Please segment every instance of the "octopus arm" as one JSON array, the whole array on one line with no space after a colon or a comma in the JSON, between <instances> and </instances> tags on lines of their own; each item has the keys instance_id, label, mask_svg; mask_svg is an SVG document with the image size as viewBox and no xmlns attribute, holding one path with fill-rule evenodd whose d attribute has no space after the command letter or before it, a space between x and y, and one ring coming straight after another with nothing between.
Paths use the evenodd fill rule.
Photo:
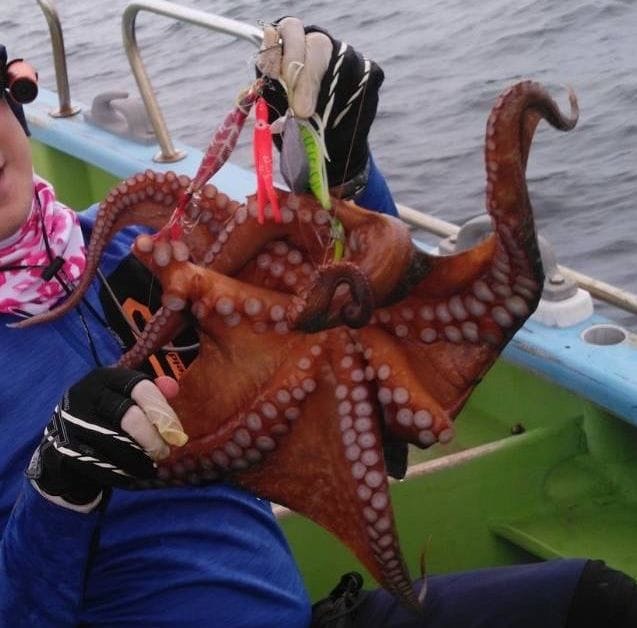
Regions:
<instances>
[{"instance_id":1,"label":"octopus arm","mask_svg":"<svg viewBox=\"0 0 637 628\"><path fill-rule=\"evenodd\" d=\"M411 291L415 294L426 296L431 299L441 299L448 298L471 285L475 281L484 276L493 262L496 240L493 235L471 249L447 256L434 256L421 251L415 253L410 269L407 273L407 286L413 283L412 272L414 279L421 278Z\"/></svg>"},{"instance_id":2,"label":"octopus arm","mask_svg":"<svg viewBox=\"0 0 637 628\"><path fill-rule=\"evenodd\" d=\"M103 251L115 234L127 227L134 225L145 226L155 230L162 228L170 217L179 197L188 187L190 180L185 174L178 176L172 172L158 173L148 170L128 178L110 191L104 201L100 203L87 252L86 268L79 283L72 293L63 303L49 311L16 323L14 327L23 328L53 320L67 313L79 303L93 280ZM210 185L204 188L195 211L218 215L223 212L228 204L227 196L219 194L214 186ZM201 237L194 241L201 241Z\"/></svg>"},{"instance_id":3,"label":"octopus arm","mask_svg":"<svg viewBox=\"0 0 637 628\"><path fill-rule=\"evenodd\" d=\"M368 367L375 376L378 388L378 401L382 405L386 429L392 438L409 442L421 448L429 447L436 442L447 443L453 438L454 432L452 422L473 389L499 353L497 349L485 343L454 343L441 339L427 344L413 334L398 338L392 330L369 326L359 332L359 339L368 358Z\"/></svg>"},{"instance_id":4,"label":"octopus arm","mask_svg":"<svg viewBox=\"0 0 637 628\"><path fill-rule=\"evenodd\" d=\"M297 422L286 439L285 448L275 449L260 467L238 475L234 480L250 490L307 516L345 543L379 582L409 606L417 606L411 586L411 580L400 549L390 496L383 451L379 408L375 402L373 384L352 382L352 376L361 370L364 363L361 357L345 353L346 342L339 343L335 337L330 344L330 368L324 366L318 379L316 391L305 403L303 410L305 420Z\"/></svg>"},{"instance_id":5,"label":"octopus arm","mask_svg":"<svg viewBox=\"0 0 637 628\"><path fill-rule=\"evenodd\" d=\"M118 361L117 365L132 369L139 368L143 361L147 359L180 334L186 328L188 321L182 312L174 312L165 307L161 307L146 324L135 343Z\"/></svg>"},{"instance_id":6,"label":"octopus arm","mask_svg":"<svg viewBox=\"0 0 637 628\"><path fill-rule=\"evenodd\" d=\"M375 302L382 301L398 282L411 261L413 250L408 228L399 220L360 208L353 204L334 199L332 213L328 212L310 195L296 195L277 190L282 216L281 224L271 220L259 225L256 215L256 199L249 196L246 202L224 226L206 256L206 266L218 272L245 277L254 271L254 260L260 257L265 268L268 264L268 258L276 258L277 246L270 246L275 242L299 252L299 259L292 261L283 258L278 261L281 278L288 270L293 272L305 263L317 268L334 263L334 219L342 224L345 252L343 260L357 266L367 277ZM295 288L299 289L299 283L294 283Z\"/></svg>"},{"instance_id":7,"label":"octopus arm","mask_svg":"<svg viewBox=\"0 0 637 628\"><path fill-rule=\"evenodd\" d=\"M200 354L181 380L180 394L172 403L191 440L183 447L173 449L170 459L160 462L160 481L169 484L208 482L226 478L261 497L289 507L307 516L342 540L380 582L409 605L416 606L410 579L398 542L383 452L381 407L377 404L374 384L364 378L365 356L355 350L349 330L339 328L316 334L294 334L279 336L234 327L215 339L204 331ZM210 384L219 379L225 383L221 388Z\"/></svg>"},{"instance_id":8,"label":"octopus arm","mask_svg":"<svg viewBox=\"0 0 637 628\"><path fill-rule=\"evenodd\" d=\"M383 303L398 284L402 284L404 277L410 266L416 253L408 227L399 219L363 209L350 202L339 201L335 206L336 214L343 226L347 235L346 242L346 259L358 265L368 276L376 303Z\"/></svg>"}]
</instances>

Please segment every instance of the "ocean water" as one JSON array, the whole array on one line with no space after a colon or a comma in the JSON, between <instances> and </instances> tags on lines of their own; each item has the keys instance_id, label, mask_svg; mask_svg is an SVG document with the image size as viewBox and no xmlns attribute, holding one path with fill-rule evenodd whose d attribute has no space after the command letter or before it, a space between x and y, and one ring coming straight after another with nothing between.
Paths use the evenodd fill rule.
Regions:
<instances>
[{"instance_id":1,"label":"ocean water","mask_svg":"<svg viewBox=\"0 0 637 628\"><path fill-rule=\"evenodd\" d=\"M637 293L637 4L631 0L597 1L493 0L471 3L461 0L404 0L392 3L370 0L363 5L353 0L256 3L238 0L181 0L179 4L256 24L285 15L297 15L307 23L319 24L378 62L385 72L379 111L370 139L376 158L398 201L457 224L484 211L484 130L489 111L500 92L515 81L531 77L547 86L564 109L568 106L564 85L571 85L577 93L581 112L576 130L565 134L541 123L534 141L526 177L539 231L557 248L558 262ZM137 38L172 137L201 148L240 90L252 80L255 49L250 44L144 12L138 18ZM89 105L96 94L117 88L137 94L122 45L121 19L127 0L56 0L65 33L72 99ZM56 88L47 25L35 0L2 0L0 39L11 55L25 57L37 66L43 86ZM613 311L613 318L635 329L635 317ZM240 146L239 159L249 164L247 146Z\"/></svg>"}]
</instances>

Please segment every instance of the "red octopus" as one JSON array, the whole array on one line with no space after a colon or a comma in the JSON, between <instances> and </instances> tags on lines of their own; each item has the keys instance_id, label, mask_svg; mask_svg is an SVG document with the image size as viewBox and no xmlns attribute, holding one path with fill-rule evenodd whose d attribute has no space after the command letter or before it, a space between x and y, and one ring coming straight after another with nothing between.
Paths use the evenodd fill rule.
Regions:
<instances>
[{"instance_id":1,"label":"red octopus","mask_svg":"<svg viewBox=\"0 0 637 628\"><path fill-rule=\"evenodd\" d=\"M576 96L570 91L571 117L565 117L542 85L525 80L502 93L494 105L486 128L487 207L494 224L494 234L473 249L444 257L431 256L413 245L407 228L398 220L334 199L334 214L343 225L347 239L343 263L331 263L333 246L330 215L312 198L278 191L283 222L258 225L255 197L240 205L209 184L185 206L185 227L178 240L165 229L157 236L139 236L132 251L162 283L164 304L122 363L133 367L176 335L193 318L200 336L200 353L181 379L180 394L173 403L190 441L160 465L158 485L209 482L225 477L265 498L309 516L348 545L376 579L408 605L417 606L395 528L383 451L383 439L403 440L422 448L452 440L454 419L479 380L535 308L542 292L543 274L525 176L526 163L534 130L542 117L559 130L573 129L578 115ZM104 245L117 230L134 223L159 228L167 222L178 199L192 187L188 177L145 171L120 184L102 204L89 249L89 270L76 294L59 309L29 322L51 318L72 307L89 283Z\"/></svg>"}]
</instances>

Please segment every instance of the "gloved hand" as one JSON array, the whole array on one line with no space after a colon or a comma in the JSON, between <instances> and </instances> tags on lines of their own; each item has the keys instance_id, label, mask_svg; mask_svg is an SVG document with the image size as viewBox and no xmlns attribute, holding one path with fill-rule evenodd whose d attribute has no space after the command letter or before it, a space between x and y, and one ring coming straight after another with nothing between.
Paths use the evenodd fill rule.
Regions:
<instances>
[{"instance_id":1,"label":"gloved hand","mask_svg":"<svg viewBox=\"0 0 637 628\"><path fill-rule=\"evenodd\" d=\"M257 61L257 73L273 79L265 87L263 95L269 105L269 123L273 122L290 108L298 118L309 119L316 113L321 118L329 160L326 165L329 188L345 185L338 196L349 197L364 186L369 153L367 137L377 109L379 89L384 79L384 71L374 62L366 59L347 44L336 40L323 30L314 26L304 27L299 18L287 17L264 28L264 39ZM280 149L280 140L275 139Z\"/></svg>"},{"instance_id":2,"label":"gloved hand","mask_svg":"<svg viewBox=\"0 0 637 628\"><path fill-rule=\"evenodd\" d=\"M156 384L143 373L123 368L97 368L67 390L45 428L43 438L31 461L27 473L41 494L57 504L96 507L104 489L110 487L133 488L137 481L154 478L156 469L153 460L160 460L169 454L168 443L159 433L155 425L168 423L178 433L182 426L165 398L174 396L179 388L172 378L159 378ZM169 433L168 437L175 445L180 439L173 439Z\"/></svg>"}]
</instances>

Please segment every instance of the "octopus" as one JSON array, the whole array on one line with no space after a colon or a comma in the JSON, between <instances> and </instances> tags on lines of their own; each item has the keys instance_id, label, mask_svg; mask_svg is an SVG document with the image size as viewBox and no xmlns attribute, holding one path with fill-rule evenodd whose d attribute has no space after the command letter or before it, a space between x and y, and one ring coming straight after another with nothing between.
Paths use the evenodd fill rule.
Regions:
<instances>
[{"instance_id":1,"label":"octopus","mask_svg":"<svg viewBox=\"0 0 637 628\"><path fill-rule=\"evenodd\" d=\"M180 393L173 403L189 439L160 464L153 486L228 481L308 516L347 545L378 582L411 608L419 606L399 543L390 496L383 444L395 440L424 448L449 442L454 436L453 421L478 382L538 304L543 284L543 272L525 175L532 136L542 117L559 130L573 129L578 118L577 99L570 90L571 117L564 116L543 85L525 80L504 91L495 102L486 125L486 205L495 230L474 248L446 256L434 256L415 246L403 222L334 198L331 215L311 197L277 190L282 221L258 224L255 196L240 204L208 183L186 204L180 229L174 231L173 209L193 183L187 176L146 171L124 181L102 202L88 251L88 270L76 292L59 308L26 323L50 319L73 307L91 280L103 248L117 230L136 223L160 230L137 238L132 251L162 284L162 306L120 363L133 368L189 325L197 327L200 343L199 354L180 380ZM343 260L334 262L333 217L338 218L346 234Z\"/></svg>"}]
</instances>

